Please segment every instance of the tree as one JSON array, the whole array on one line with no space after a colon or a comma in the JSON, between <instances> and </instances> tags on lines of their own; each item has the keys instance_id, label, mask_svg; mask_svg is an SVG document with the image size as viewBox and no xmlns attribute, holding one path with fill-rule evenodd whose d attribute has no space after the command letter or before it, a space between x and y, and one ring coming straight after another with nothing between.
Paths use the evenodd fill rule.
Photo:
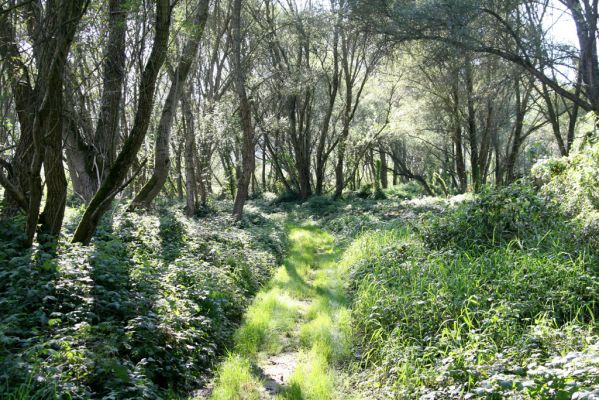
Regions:
<instances>
[{"instance_id":1,"label":"tree","mask_svg":"<svg viewBox=\"0 0 599 400\"><path fill-rule=\"evenodd\" d=\"M154 153L154 169L151 177L134 199L129 208L130 212L138 207L148 208L163 187L168 177L170 162L170 135L175 114L179 100L196 55L208 16L209 0L200 0L196 7L191 36L185 44L178 64L171 78L171 85L166 99L164 103L159 123Z\"/></svg>"},{"instance_id":2,"label":"tree","mask_svg":"<svg viewBox=\"0 0 599 400\"><path fill-rule=\"evenodd\" d=\"M89 204L74 234L73 241L88 244L102 216L110 206L114 198L126 185L125 178L134 161L146 135L154 102L154 95L157 77L166 57L172 9L169 0L157 0L156 5L155 32L154 41L150 55L142 74L139 86L139 97L134 122L128 137L108 174Z\"/></svg>"},{"instance_id":3,"label":"tree","mask_svg":"<svg viewBox=\"0 0 599 400\"><path fill-rule=\"evenodd\" d=\"M364 30L385 34L397 42L424 40L446 43L476 53L492 54L517 65L540 82L545 84L561 96L575 103L584 110L599 113L599 61L597 57L597 1L587 0L559 0L570 12L576 25L579 41L579 49L568 49L565 54L558 48L554 48L546 38L547 30L542 27L542 17L550 5L546 2L540 4L532 0L522 0L511 2L501 2L470 0L428 0L420 2L381 0L352 0L353 15L362 22ZM581 93L569 91L571 83L561 81L546 73L547 69L557 68L563 58L576 58L580 60L579 66L585 86ZM547 55L554 55L548 60Z\"/></svg>"},{"instance_id":4,"label":"tree","mask_svg":"<svg viewBox=\"0 0 599 400\"><path fill-rule=\"evenodd\" d=\"M86 204L90 201L107 174L113 163L116 156L118 140L119 116L122 112L121 107L125 77L126 60L127 0L110 0L108 7L108 38L104 52L101 102L95 130L91 132L91 117L85 107L85 101L78 101L81 106L78 113L75 106L76 101L75 96L83 97L83 93L77 93L74 87L79 84L73 75L69 77L72 82L68 82L70 91L67 103L69 123L65 136L66 154L75 193L81 197Z\"/></svg>"},{"instance_id":5,"label":"tree","mask_svg":"<svg viewBox=\"0 0 599 400\"><path fill-rule=\"evenodd\" d=\"M83 0L65 1L51 1L42 12L30 3L27 11L30 18L29 34L33 47L36 74L25 65L16 35L15 28L9 18L11 13L4 10L3 5L0 11L0 53L13 73L12 88L22 133L12 172L18 168L29 168L28 173L13 173L13 182L6 178L1 179L15 203L22 207L27 206L26 246L31 246L40 222L40 233L56 237L60 232L64 215L67 185L62 158L63 104L63 93L64 71L68 54L80 21L89 3ZM42 165L44 169L45 185L47 189L47 197L44 209L40 216L41 203L43 194L42 175ZM31 155L23 155L26 151ZM28 184L28 190L24 187Z\"/></svg>"},{"instance_id":6,"label":"tree","mask_svg":"<svg viewBox=\"0 0 599 400\"><path fill-rule=\"evenodd\" d=\"M242 64L242 56L241 49L242 45L241 18L242 0L233 0L231 27L232 33L232 62L235 88L238 98L240 119L243 132L242 145L242 161L241 172L238 177L236 194L233 209L233 215L237 220L241 219L243 213L243 209L249 193L249 186L255 166L255 156L254 135L251 117L251 106L246 91L246 86L245 70Z\"/></svg>"}]
</instances>

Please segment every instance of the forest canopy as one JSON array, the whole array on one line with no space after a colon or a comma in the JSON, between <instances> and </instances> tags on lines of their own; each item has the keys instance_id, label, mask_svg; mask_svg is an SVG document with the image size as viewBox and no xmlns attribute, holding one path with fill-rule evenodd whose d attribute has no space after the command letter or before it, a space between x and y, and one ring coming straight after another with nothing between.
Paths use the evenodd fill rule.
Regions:
<instances>
[{"instance_id":1,"label":"forest canopy","mask_svg":"<svg viewBox=\"0 0 599 400\"><path fill-rule=\"evenodd\" d=\"M102 217L116 198L130 198L130 210L149 208L160 193L186 198L187 215L194 215L212 193L235 198L233 213L240 219L246 198L262 192L286 193L302 200L331 191L338 199L346 189L358 190L365 184L386 188L391 180L416 181L427 194L476 192L485 184L502 185L526 174L534 162L544 157L569 154L577 138L595 129L591 115L599 110L599 92L596 41L596 4L591 1L385 1L335 0L327 2L300 1L167 1L152 3L116 1L3 2L1 11L2 103L2 154L0 174L6 213L18 211L27 214L27 244L32 245L36 233L55 238L61 228L66 204L82 204L86 209L72 240L88 244ZM561 19L560 26L576 30L576 45L562 42L553 25Z\"/></svg>"}]
</instances>

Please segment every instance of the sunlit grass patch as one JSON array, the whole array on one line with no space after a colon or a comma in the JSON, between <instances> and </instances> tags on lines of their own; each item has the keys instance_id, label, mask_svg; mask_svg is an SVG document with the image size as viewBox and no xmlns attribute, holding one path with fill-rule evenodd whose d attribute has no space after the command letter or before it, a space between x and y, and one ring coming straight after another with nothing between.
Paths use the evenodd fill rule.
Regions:
<instances>
[{"instance_id":1,"label":"sunlit grass patch","mask_svg":"<svg viewBox=\"0 0 599 400\"><path fill-rule=\"evenodd\" d=\"M454 398L468 393L489 394L488 398L553 398L549 393L558 393L565 398L571 398L577 386L566 384L571 381L582 387L593 387L597 376L588 360L598 353L585 344L596 340L597 325L595 321L597 278L589 268L593 261L587 253L566 253L558 243L551 248L524 249L511 243L482 251L454 247L440 251L427 250L416 235L407 238L402 231L365 232L350 246L341 263L353 263L350 284L352 316L362 357L359 365L369 367L373 374L367 381L375 387L385 386L398 398L417 398L427 393L436 398ZM575 361L565 366L557 365L552 358L566 353Z\"/></svg>"},{"instance_id":2,"label":"sunlit grass patch","mask_svg":"<svg viewBox=\"0 0 599 400\"><path fill-rule=\"evenodd\" d=\"M337 262L339 255L333 248L334 238L329 234L313 226L288 227L291 248L283 264L276 272L272 280L256 298L248 310L243 324L236 334L234 352L247 361L259 366L260 360L268 360L268 356L296 347L302 347L300 359L283 393L277 398L292 399L331 399L334 392L334 376L328 365L345 358L350 352L351 328L349 311L342 306L346 303L343 283L348 269L340 271ZM218 377L217 387L232 385L229 389L218 389L230 396L238 393L234 383Z\"/></svg>"},{"instance_id":3,"label":"sunlit grass patch","mask_svg":"<svg viewBox=\"0 0 599 400\"><path fill-rule=\"evenodd\" d=\"M351 316L349 310L342 308L333 311L331 310L319 313L315 318L300 327L300 342L303 347L308 349L317 347L329 361L339 361L345 359L351 352Z\"/></svg>"},{"instance_id":4,"label":"sunlit grass patch","mask_svg":"<svg viewBox=\"0 0 599 400\"><path fill-rule=\"evenodd\" d=\"M296 301L275 287L268 292L259 294L253 304L247 312L245 321L240 329L236 332L235 339L235 350L240 353L246 355L253 355L259 351L265 351L269 353L274 353L281 350L285 344L283 339L291 334L295 321L299 314L299 306Z\"/></svg>"},{"instance_id":5,"label":"sunlit grass patch","mask_svg":"<svg viewBox=\"0 0 599 400\"><path fill-rule=\"evenodd\" d=\"M290 400L325 400L332 399L334 395L334 377L328 366L327 358L324 354L327 350L317 344L308 352L303 354L297 367L290 379L287 390L279 398Z\"/></svg>"},{"instance_id":6,"label":"sunlit grass patch","mask_svg":"<svg viewBox=\"0 0 599 400\"><path fill-rule=\"evenodd\" d=\"M211 397L212 400L256 400L260 399L260 390L262 383L251 375L251 370L250 361L246 358L236 355L231 355L219 368L217 374L217 383Z\"/></svg>"}]
</instances>

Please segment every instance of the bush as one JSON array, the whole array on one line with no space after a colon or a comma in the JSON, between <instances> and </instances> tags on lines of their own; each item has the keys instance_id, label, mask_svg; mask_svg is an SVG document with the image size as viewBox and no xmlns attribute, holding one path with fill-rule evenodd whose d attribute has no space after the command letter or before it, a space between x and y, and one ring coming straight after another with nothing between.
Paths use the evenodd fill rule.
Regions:
<instances>
[{"instance_id":1,"label":"bush","mask_svg":"<svg viewBox=\"0 0 599 400\"><path fill-rule=\"evenodd\" d=\"M586 212L599 210L599 142L565 158L544 160L536 164L532 170L532 175L544 194L552 197L559 203L563 210L572 216L576 216Z\"/></svg>"},{"instance_id":2,"label":"bush","mask_svg":"<svg viewBox=\"0 0 599 400\"><path fill-rule=\"evenodd\" d=\"M537 194L532 187L522 184L516 184L493 190L487 189L473 200L460 203L456 206L449 209L440 216L430 217L424 221L420 233L429 247L436 249L454 246L462 249L485 248L506 244L514 241L525 247L535 247L549 242L548 238L553 233L559 234L563 237L568 238L562 232L568 228L567 220L562 217L555 203Z\"/></svg>"},{"instance_id":3,"label":"bush","mask_svg":"<svg viewBox=\"0 0 599 400\"><path fill-rule=\"evenodd\" d=\"M595 254L599 256L599 143L595 143L579 152L573 154L568 157L557 159L544 160L535 165L532 171L533 176L542 194L555 199L562 211L575 222L582 234L580 238L581 245L588 243Z\"/></svg>"},{"instance_id":4,"label":"bush","mask_svg":"<svg viewBox=\"0 0 599 400\"><path fill-rule=\"evenodd\" d=\"M374 385L389 387L395 398L570 398L574 395L592 391L599 382L599 376L596 372L599 348L593 346L599 339L596 334L595 317L599 312L599 277L593 259L587 255L573 257L563 253L559 246L549 250L517 250L503 246L476 254L455 249L438 252L426 250L407 230L384 232L365 232L347 251L343 262L352 265L351 285L353 326L360 336L357 348L361 350L361 363L371 369L370 376ZM559 361L565 353L572 354L567 359Z\"/></svg>"},{"instance_id":5,"label":"bush","mask_svg":"<svg viewBox=\"0 0 599 400\"><path fill-rule=\"evenodd\" d=\"M365 199L371 197L373 193L373 185L371 184L365 184L360 187L360 189L356 194L357 198Z\"/></svg>"},{"instance_id":6,"label":"bush","mask_svg":"<svg viewBox=\"0 0 599 400\"><path fill-rule=\"evenodd\" d=\"M385 194L390 198L395 199L405 200L423 196L425 193L421 185L415 182L409 182L401 184L392 186L385 190Z\"/></svg>"}]
</instances>

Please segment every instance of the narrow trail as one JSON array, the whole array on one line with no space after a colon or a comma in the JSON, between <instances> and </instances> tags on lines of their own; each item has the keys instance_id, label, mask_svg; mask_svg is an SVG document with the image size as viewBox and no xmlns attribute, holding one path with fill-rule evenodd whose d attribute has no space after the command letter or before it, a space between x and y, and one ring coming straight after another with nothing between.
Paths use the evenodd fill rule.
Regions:
<instances>
[{"instance_id":1,"label":"narrow trail","mask_svg":"<svg viewBox=\"0 0 599 400\"><path fill-rule=\"evenodd\" d=\"M333 365L349 357L351 336L350 317L343 286L346 270L339 262L339 251L335 250L334 237L312 225L295 225L288 228L290 247L288 255L284 263L275 273L271 281L257 296L245 315L244 322L235 335L235 345L231 355L221 364L210 398L218 400L249 399L313 399L323 400L337 398L336 389L340 382Z\"/></svg>"}]
</instances>

